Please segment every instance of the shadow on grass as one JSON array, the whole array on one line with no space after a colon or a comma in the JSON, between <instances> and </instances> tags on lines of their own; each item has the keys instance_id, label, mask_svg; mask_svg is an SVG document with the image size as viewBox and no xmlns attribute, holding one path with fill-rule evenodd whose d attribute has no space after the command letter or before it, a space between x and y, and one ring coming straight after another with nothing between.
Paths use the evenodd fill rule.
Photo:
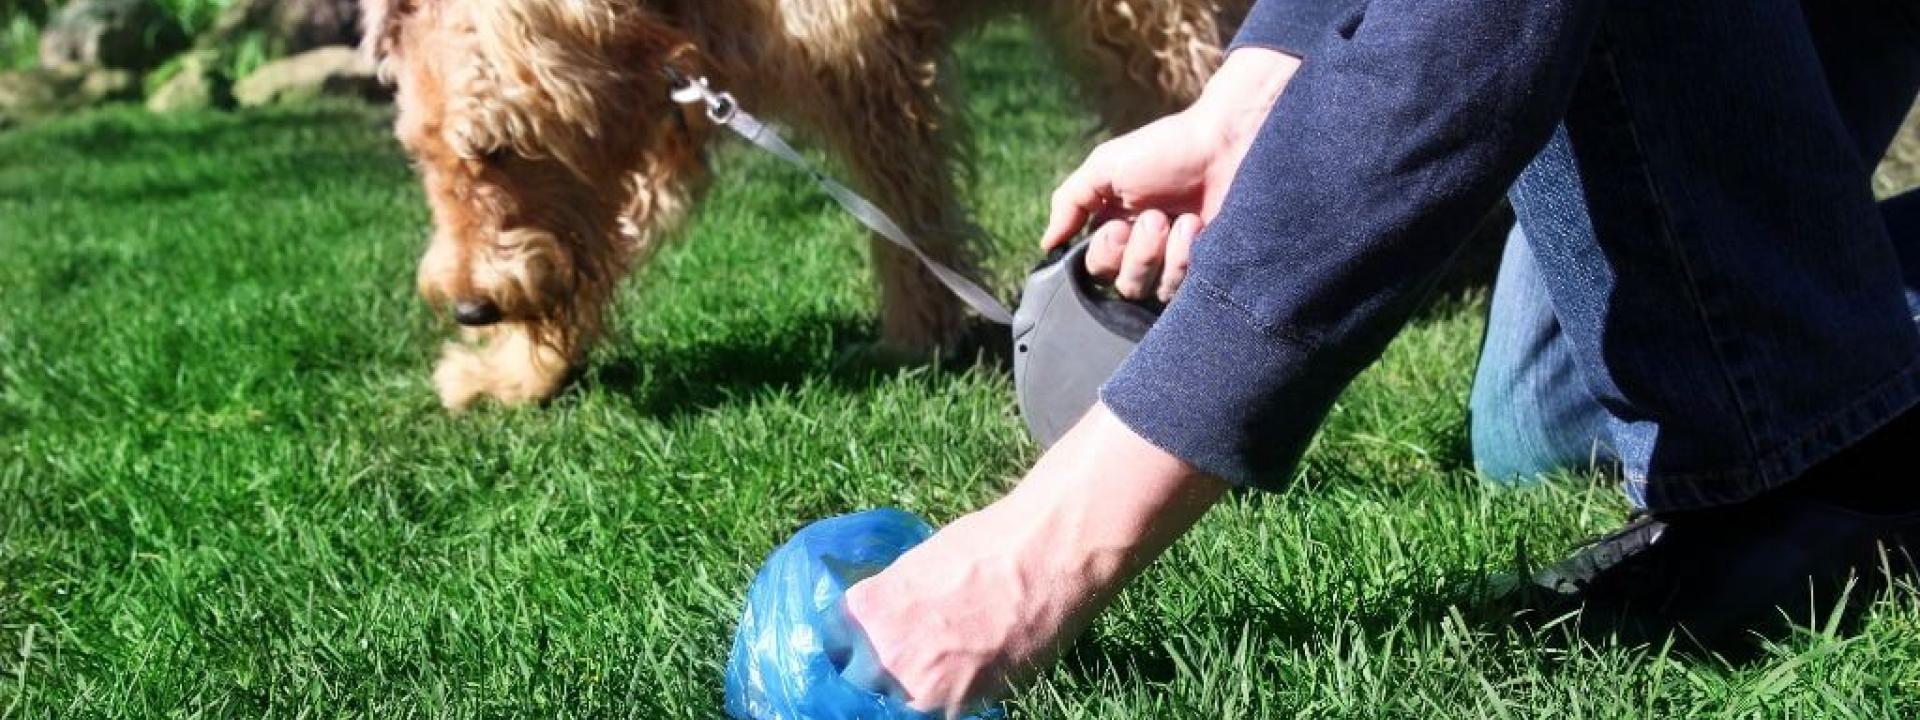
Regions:
<instances>
[{"instance_id":1,"label":"shadow on grass","mask_svg":"<svg viewBox=\"0 0 1920 720\"><path fill-rule=\"evenodd\" d=\"M1881 567L1879 577L1858 579L1853 584L1819 591L1810 605L1791 617L1784 609L1770 619L1757 619L1725 634L1709 638L1696 637L1685 628L1668 625L1643 626L1627 621L1588 616L1570 608L1548 609L1529 599L1520 575L1490 574L1439 592L1408 585L1402 595L1378 598L1356 610L1334 614L1322 608L1240 606L1215 622L1222 627L1243 628L1253 637L1289 646L1323 644L1356 631L1378 647L1392 637L1434 638L1451 619L1454 633L1529 650L1543 667L1557 666L1576 654L1609 651L1653 654L1699 665L1736 669L1773 664L1801 652L1793 646L1811 636L1854 637L1868 631L1868 615L1876 604L1920 592L1920 570L1911 558ZM1181 665L1166 645L1145 646L1084 638L1069 650L1064 665L1074 678L1090 682L1113 677L1137 677L1156 684L1176 681Z\"/></svg>"},{"instance_id":2,"label":"shadow on grass","mask_svg":"<svg viewBox=\"0 0 1920 720\"><path fill-rule=\"evenodd\" d=\"M636 408L654 417L672 418L763 395L801 387L811 382L842 390L859 391L872 388L899 371L925 364L919 360L883 349L871 321L862 317L814 315L790 322L800 330L787 333L742 333L685 344L653 343L635 346L614 360L588 369L575 382L630 398ZM1005 328L981 322L967 330L958 347L937 364L942 371L964 371L984 368L1011 371L1011 343Z\"/></svg>"}]
</instances>

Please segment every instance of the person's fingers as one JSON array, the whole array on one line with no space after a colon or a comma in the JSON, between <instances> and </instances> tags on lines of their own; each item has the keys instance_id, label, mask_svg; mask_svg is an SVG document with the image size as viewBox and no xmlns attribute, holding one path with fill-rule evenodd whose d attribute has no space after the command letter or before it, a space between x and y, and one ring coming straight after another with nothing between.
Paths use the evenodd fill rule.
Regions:
<instances>
[{"instance_id":1,"label":"person's fingers","mask_svg":"<svg viewBox=\"0 0 1920 720\"><path fill-rule=\"evenodd\" d=\"M1157 296L1162 303L1169 303L1184 281L1189 268L1193 243L1203 228L1203 224L1198 216L1193 214L1184 214L1175 221L1167 242Z\"/></svg>"},{"instance_id":2,"label":"person's fingers","mask_svg":"<svg viewBox=\"0 0 1920 720\"><path fill-rule=\"evenodd\" d=\"M1126 246L1132 229L1132 224L1124 220L1110 220L1103 224L1095 233L1086 254L1086 266L1090 275L1097 280L1104 282L1111 282L1118 276L1121 270Z\"/></svg>"},{"instance_id":3,"label":"person's fingers","mask_svg":"<svg viewBox=\"0 0 1920 720\"><path fill-rule=\"evenodd\" d=\"M1112 190L1110 181L1098 167L1097 155L1089 157L1088 161L1066 178L1052 196L1048 224L1041 241L1042 248L1050 250L1069 240L1081 230L1092 216L1105 207Z\"/></svg>"},{"instance_id":4,"label":"person's fingers","mask_svg":"<svg viewBox=\"0 0 1920 720\"><path fill-rule=\"evenodd\" d=\"M1116 291L1123 297L1134 300L1140 300L1153 297L1156 293L1170 225L1167 215L1159 210L1147 210L1135 219L1125 248L1120 272L1114 283Z\"/></svg>"}]
</instances>

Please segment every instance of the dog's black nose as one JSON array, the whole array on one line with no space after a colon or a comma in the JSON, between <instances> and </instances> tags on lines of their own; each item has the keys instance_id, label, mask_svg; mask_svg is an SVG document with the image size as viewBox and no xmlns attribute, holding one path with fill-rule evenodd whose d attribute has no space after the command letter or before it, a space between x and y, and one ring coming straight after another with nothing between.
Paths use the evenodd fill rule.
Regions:
<instances>
[{"instance_id":1,"label":"dog's black nose","mask_svg":"<svg viewBox=\"0 0 1920 720\"><path fill-rule=\"evenodd\" d=\"M454 313L455 320L461 325L469 327L481 327L490 326L501 321L502 315L497 305L490 301L484 300L475 300L471 301L460 301L455 304Z\"/></svg>"}]
</instances>

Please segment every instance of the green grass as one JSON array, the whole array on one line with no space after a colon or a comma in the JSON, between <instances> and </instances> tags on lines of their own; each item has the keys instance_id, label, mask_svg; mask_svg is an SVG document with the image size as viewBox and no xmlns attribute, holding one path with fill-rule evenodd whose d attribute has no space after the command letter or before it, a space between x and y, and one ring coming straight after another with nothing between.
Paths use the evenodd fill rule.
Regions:
<instances>
[{"instance_id":1,"label":"green grass","mask_svg":"<svg viewBox=\"0 0 1920 720\"><path fill-rule=\"evenodd\" d=\"M868 370L839 360L871 338L872 293L856 228L798 174L734 148L718 158L719 186L684 239L625 289L615 330L576 389L547 407L443 416L426 376L442 330L409 290L428 217L378 109L327 105L297 110L158 118L118 109L0 136L0 717L715 717L721 665L744 590L764 553L812 518L888 504L946 521L1000 493L1033 456L1014 414L1009 377L995 368ZM1012 705L1023 718L1911 716L1920 705L1920 604L1904 593L1876 605L1858 634L1807 631L1742 664L1609 647L1557 649L1503 624L1481 581L1510 567L1519 545L1545 556L1618 521L1621 503L1589 481L1519 492L1485 489L1467 473L1463 406L1481 322L1472 296L1431 310L1341 402L1289 494L1236 499L1212 515L1105 616L1064 665ZM1047 190L1091 143L1090 124L1020 33L998 30L972 43L964 57L980 151L970 202L999 243L991 266L1005 287L1029 261Z\"/></svg>"}]
</instances>

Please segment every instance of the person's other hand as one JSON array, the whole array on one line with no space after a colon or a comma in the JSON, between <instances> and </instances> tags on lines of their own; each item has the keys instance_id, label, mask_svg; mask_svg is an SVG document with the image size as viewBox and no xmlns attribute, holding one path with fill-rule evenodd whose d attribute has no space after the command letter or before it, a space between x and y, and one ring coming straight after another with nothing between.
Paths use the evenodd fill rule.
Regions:
<instances>
[{"instance_id":1,"label":"person's other hand","mask_svg":"<svg viewBox=\"0 0 1920 720\"><path fill-rule=\"evenodd\" d=\"M1087 257L1088 271L1128 299L1169 301L1185 278L1192 244L1217 213L1257 131L1300 63L1297 58L1270 50L1245 47L1231 54L1193 106L1097 147L1054 193L1042 246L1050 249L1070 240L1092 221L1097 225Z\"/></svg>"},{"instance_id":2,"label":"person's other hand","mask_svg":"<svg viewBox=\"0 0 1920 720\"><path fill-rule=\"evenodd\" d=\"M1046 455L1012 493L982 510L956 520L877 575L851 587L843 598L848 617L865 635L878 668L863 668L862 677L881 676L916 709L958 717L1043 669L1133 577L1197 521L1229 488L1223 481L1205 475L1132 432L1100 404Z\"/></svg>"}]
</instances>

